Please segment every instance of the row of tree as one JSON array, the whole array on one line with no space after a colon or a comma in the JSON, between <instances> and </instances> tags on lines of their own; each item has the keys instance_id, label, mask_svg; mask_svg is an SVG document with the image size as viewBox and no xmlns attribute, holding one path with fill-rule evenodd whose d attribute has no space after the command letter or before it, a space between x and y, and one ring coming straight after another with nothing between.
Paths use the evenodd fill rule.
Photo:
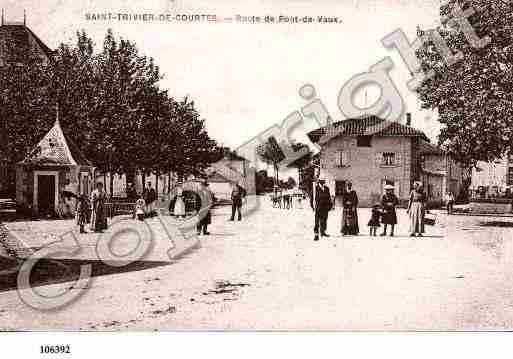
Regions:
<instances>
[{"instance_id":1,"label":"row of tree","mask_svg":"<svg viewBox=\"0 0 513 359\"><path fill-rule=\"evenodd\" d=\"M85 32L77 33L76 44L61 44L48 64L42 63L37 56L24 56L24 66L19 66L16 62L0 67L0 115L3 137L0 150L11 167L26 156L28 152L48 130L55 120L57 104L59 109L61 126L66 133L79 147L90 161L102 172L125 173L130 177L138 170L144 173L175 173L180 177L203 174L203 170L222 156L222 150L208 134L193 101L187 98L177 101L158 85L163 76L153 59L140 54L135 44L128 40L115 38L110 29L105 36L101 50L96 51L93 41ZM14 182L14 171L9 171L11 187ZM27 50L12 48L11 52Z\"/></svg>"}]
</instances>

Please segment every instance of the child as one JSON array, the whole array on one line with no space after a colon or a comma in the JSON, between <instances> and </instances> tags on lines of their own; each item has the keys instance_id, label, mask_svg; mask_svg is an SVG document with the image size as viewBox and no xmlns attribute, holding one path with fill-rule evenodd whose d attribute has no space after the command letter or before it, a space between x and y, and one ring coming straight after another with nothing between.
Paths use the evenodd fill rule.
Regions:
<instances>
[{"instance_id":1,"label":"child","mask_svg":"<svg viewBox=\"0 0 513 359\"><path fill-rule=\"evenodd\" d=\"M144 219L145 213L144 211L146 204L145 200L141 198L140 198L136 201L135 208L135 215L139 221L143 221Z\"/></svg>"},{"instance_id":2,"label":"child","mask_svg":"<svg viewBox=\"0 0 513 359\"><path fill-rule=\"evenodd\" d=\"M380 219L382 214L380 210L380 206L379 204L375 204L372 208L372 212L371 217L368 223L368 225L370 228L370 236L376 236L376 231L378 230L376 229L380 227Z\"/></svg>"},{"instance_id":3,"label":"child","mask_svg":"<svg viewBox=\"0 0 513 359\"><path fill-rule=\"evenodd\" d=\"M77 224L80 228L80 233L87 233L84 229L85 224L87 221L87 211L88 207L87 200L85 195L79 195L77 199L76 220Z\"/></svg>"}]
</instances>

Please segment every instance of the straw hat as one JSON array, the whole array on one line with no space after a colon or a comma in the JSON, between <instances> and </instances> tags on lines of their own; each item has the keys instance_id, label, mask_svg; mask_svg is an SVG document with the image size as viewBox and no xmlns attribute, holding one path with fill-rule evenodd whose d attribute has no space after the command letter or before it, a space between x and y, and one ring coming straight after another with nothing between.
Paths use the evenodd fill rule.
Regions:
<instances>
[{"instance_id":1,"label":"straw hat","mask_svg":"<svg viewBox=\"0 0 513 359\"><path fill-rule=\"evenodd\" d=\"M393 186L394 185L388 184L384 186L384 189L387 190L392 190L396 188Z\"/></svg>"}]
</instances>

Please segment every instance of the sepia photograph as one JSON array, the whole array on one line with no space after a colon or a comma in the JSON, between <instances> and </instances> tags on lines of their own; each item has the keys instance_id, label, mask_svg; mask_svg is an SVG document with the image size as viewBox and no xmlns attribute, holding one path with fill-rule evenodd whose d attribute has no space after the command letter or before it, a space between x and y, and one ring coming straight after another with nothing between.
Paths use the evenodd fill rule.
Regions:
<instances>
[{"instance_id":1,"label":"sepia photograph","mask_svg":"<svg viewBox=\"0 0 513 359\"><path fill-rule=\"evenodd\" d=\"M0 37L0 330L6 332L81 332L258 331L398 332L509 331L513 329L513 7L511 0L283 0L279 1L131 0L1 0ZM38 348L38 354L72 354L68 346L49 343Z\"/></svg>"}]
</instances>

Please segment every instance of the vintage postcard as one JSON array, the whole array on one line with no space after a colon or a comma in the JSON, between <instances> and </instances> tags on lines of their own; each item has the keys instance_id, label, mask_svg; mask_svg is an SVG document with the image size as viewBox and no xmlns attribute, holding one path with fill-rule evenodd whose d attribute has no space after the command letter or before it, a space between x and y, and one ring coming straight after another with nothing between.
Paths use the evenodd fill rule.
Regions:
<instances>
[{"instance_id":1,"label":"vintage postcard","mask_svg":"<svg viewBox=\"0 0 513 359\"><path fill-rule=\"evenodd\" d=\"M132 0L2 0L0 36L0 331L248 331L510 331L513 327L513 3L509 0L284 0L280 1ZM67 354L70 349L64 345L41 345L41 354Z\"/></svg>"}]
</instances>

